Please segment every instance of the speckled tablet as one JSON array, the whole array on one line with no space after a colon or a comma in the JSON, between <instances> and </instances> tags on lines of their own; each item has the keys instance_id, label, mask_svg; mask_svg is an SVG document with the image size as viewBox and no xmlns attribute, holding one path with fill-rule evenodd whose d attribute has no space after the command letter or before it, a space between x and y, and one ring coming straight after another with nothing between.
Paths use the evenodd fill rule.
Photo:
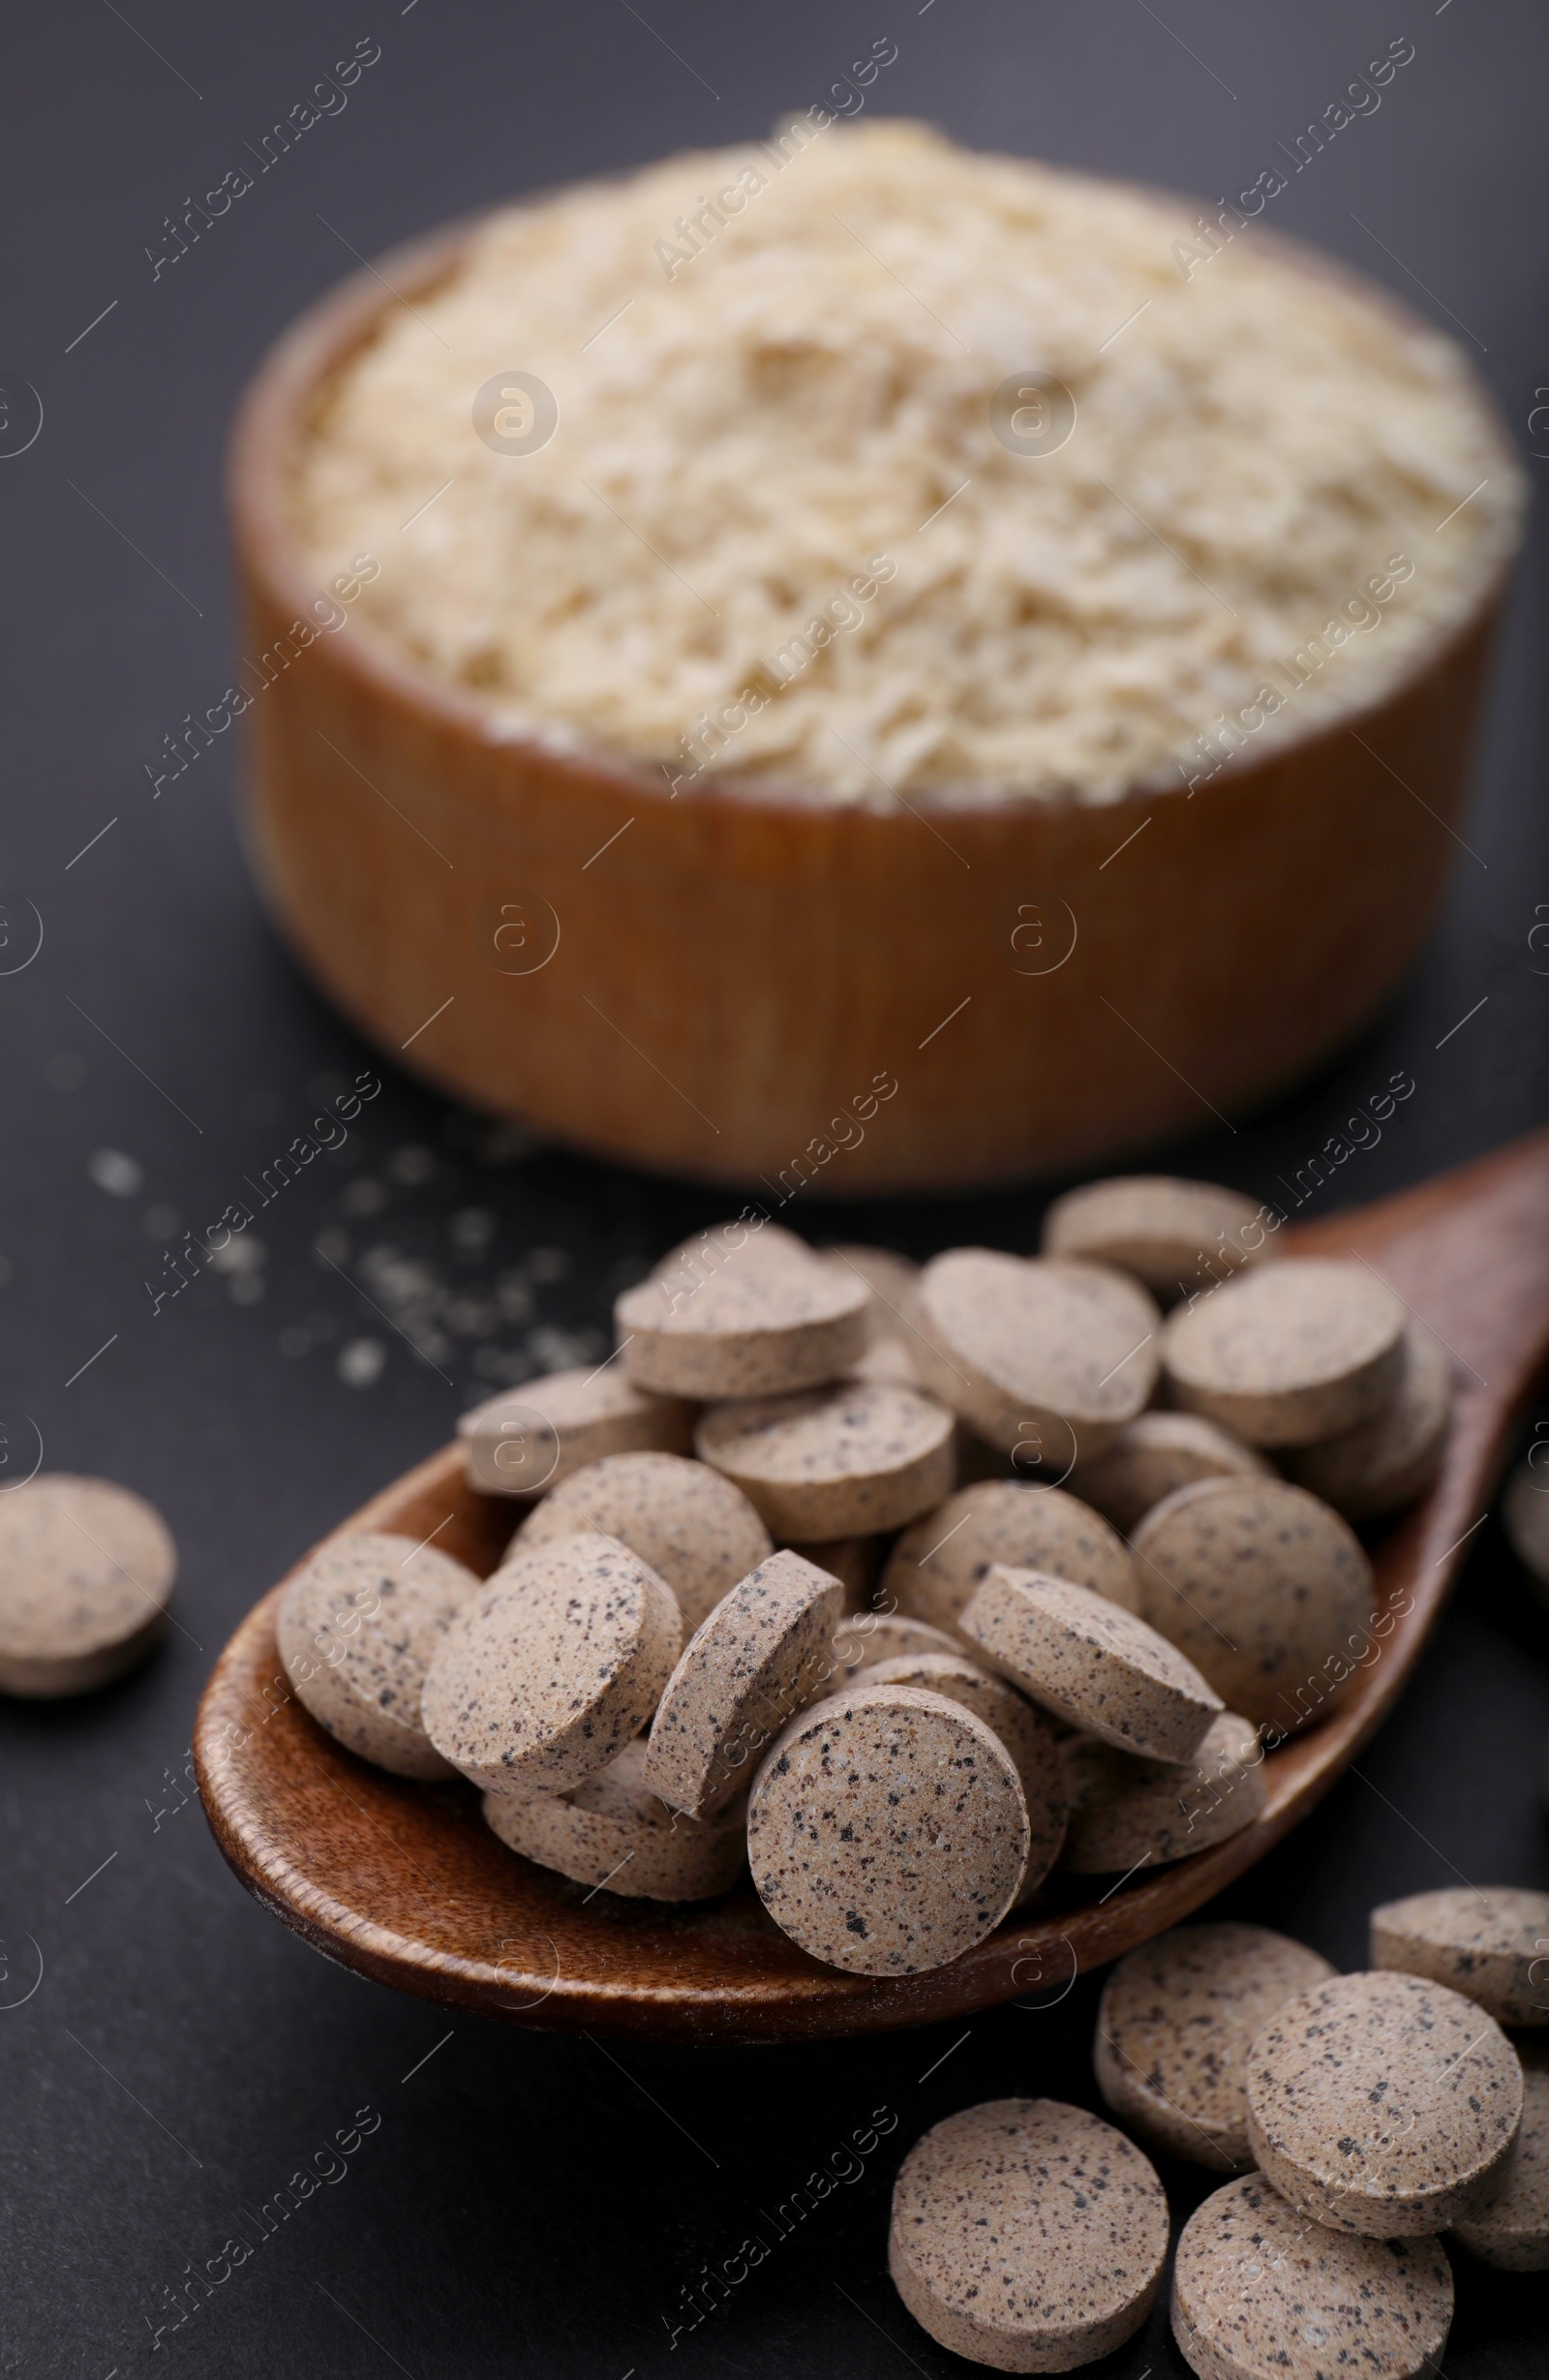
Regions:
<instances>
[{"instance_id":1,"label":"speckled tablet","mask_svg":"<svg viewBox=\"0 0 1549 2380\"><path fill-rule=\"evenodd\" d=\"M869 1286L859 1274L825 1261L774 1225L758 1231L735 1222L673 1251L645 1282L620 1296L614 1310L623 1361L632 1381L658 1393L698 1398L731 1399L784 1393L833 1381L865 1354Z\"/></svg>"},{"instance_id":2,"label":"speckled tablet","mask_svg":"<svg viewBox=\"0 0 1549 2380\"><path fill-rule=\"evenodd\" d=\"M848 1614L835 1631L833 1646L834 1668L825 1688L830 1692L859 1683L865 1671L888 1660L907 1656L962 1653L962 1640L911 1616L865 1609Z\"/></svg>"},{"instance_id":3,"label":"speckled tablet","mask_svg":"<svg viewBox=\"0 0 1549 2380\"><path fill-rule=\"evenodd\" d=\"M159 1512L136 1494L107 1480L65 1473L44 1473L0 1496L0 1692L31 1698L50 1698L95 1690L125 1673L143 1658L163 1632L176 1570L176 1547Z\"/></svg>"},{"instance_id":4,"label":"speckled tablet","mask_svg":"<svg viewBox=\"0 0 1549 2380\"><path fill-rule=\"evenodd\" d=\"M648 1786L671 1806L698 1818L712 1816L747 1786L761 1754L794 1713L812 1698L831 1654L833 1634L842 1613L842 1588L831 1575L788 1549L772 1553L723 1598L691 1637L668 1680L653 1719L643 1774Z\"/></svg>"},{"instance_id":5,"label":"speckled tablet","mask_svg":"<svg viewBox=\"0 0 1549 2380\"><path fill-rule=\"evenodd\" d=\"M1204 2380L1427 2380L1440 2373L1453 2309L1453 2281L1447 2258L1440 2240L1356 2238L1309 2221L1256 2174L1226 2184L1196 2210L1180 2235L1174 2265L1170 2312L1173 2336L1183 2360Z\"/></svg>"},{"instance_id":6,"label":"speckled tablet","mask_svg":"<svg viewBox=\"0 0 1549 2380\"><path fill-rule=\"evenodd\" d=\"M1247 2063L1248 2140L1259 2168L1282 2195L1320 2224L1386 2240L1438 2231L1486 2210L1503 2188L1516 2141L1523 2104L1522 2071L1515 2052L1490 2015L1457 1994L1409 1973L1362 1972L1336 1978L1296 1996L1271 2019L1251 2046Z\"/></svg>"},{"instance_id":7,"label":"speckled tablet","mask_svg":"<svg viewBox=\"0 0 1549 2380\"><path fill-rule=\"evenodd\" d=\"M1246 2057L1262 2025L1291 1998L1337 1972L1327 1960L1296 1940L1260 1926L1226 1921L1183 1927L1161 1935L1119 1961L1108 1978L1099 2006L1093 2048L1095 2079L1109 2109L1150 2146L1218 2171L1245 2172L1253 2163L1246 2133Z\"/></svg>"},{"instance_id":8,"label":"speckled tablet","mask_svg":"<svg viewBox=\"0 0 1549 2380\"><path fill-rule=\"evenodd\" d=\"M884 1334L872 1339L856 1362L846 1367L842 1376L845 1380L866 1385L919 1389L924 1386L915 1367L906 1342L896 1335Z\"/></svg>"},{"instance_id":9,"label":"speckled tablet","mask_svg":"<svg viewBox=\"0 0 1549 2380\"><path fill-rule=\"evenodd\" d=\"M1483 2212L1454 2224L1453 2235L1473 2256L1498 2269L1522 2272L1549 2270L1549 2071L1537 2060L1524 2062L1524 2110L1516 2155L1502 2192Z\"/></svg>"},{"instance_id":10,"label":"speckled tablet","mask_svg":"<svg viewBox=\"0 0 1549 2380\"><path fill-rule=\"evenodd\" d=\"M1061 1747L1071 1814L1060 1865L1074 1874L1127 1874L1138 1868L1165 1865L1230 1838L1257 1820L1266 1801L1262 1743L1257 1731L1236 1713L1225 1713L1212 1723L1188 1763L1176 1764L1136 1758L1089 1736L1071 1739Z\"/></svg>"},{"instance_id":11,"label":"speckled tablet","mask_svg":"<svg viewBox=\"0 0 1549 2380\"><path fill-rule=\"evenodd\" d=\"M1413 1502L1429 1487L1439 1471L1447 1434L1451 1403L1451 1369L1446 1350L1422 1324L1411 1318L1404 1336L1403 1369L1390 1401L1373 1420L1310 1446L1288 1449L1285 1459L1288 1475L1353 1521L1385 1517Z\"/></svg>"},{"instance_id":12,"label":"speckled tablet","mask_svg":"<svg viewBox=\"0 0 1549 2380\"><path fill-rule=\"evenodd\" d=\"M1019 1904L1039 1887L1056 1862L1065 1836L1067 1804L1059 1743L1044 1715L1006 1682L960 1652L904 1654L864 1665L851 1682L855 1688L898 1685L943 1695L981 1717L1010 1754L1017 1768L1028 1813L1030 1835L1028 1861L1017 1899Z\"/></svg>"},{"instance_id":13,"label":"speckled tablet","mask_svg":"<svg viewBox=\"0 0 1549 2380\"><path fill-rule=\"evenodd\" d=\"M670 1588L631 1550L608 1535L578 1535L517 1555L489 1579L431 1664L421 1700L425 1729L443 1757L483 1790L522 1794L564 1792L608 1764L649 1721L679 1655L682 1636L680 1610Z\"/></svg>"},{"instance_id":14,"label":"speckled tablet","mask_svg":"<svg viewBox=\"0 0 1549 2380\"><path fill-rule=\"evenodd\" d=\"M824 1259L859 1273L866 1281L879 1314L884 1318L876 1327L900 1330L906 1328L901 1312L920 1276L920 1264L891 1249L861 1243L832 1243L816 1251Z\"/></svg>"},{"instance_id":15,"label":"speckled tablet","mask_svg":"<svg viewBox=\"0 0 1549 2380\"><path fill-rule=\"evenodd\" d=\"M1135 1275L1165 1302L1230 1274L1274 1251L1258 1203L1229 1188L1173 1177L1136 1175L1096 1180L1069 1192L1051 1204L1045 1220L1042 1245L1047 1255L1085 1258L1109 1264Z\"/></svg>"},{"instance_id":16,"label":"speckled tablet","mask_svg":"<svg viewBox=\"0 0 1549 2380\"><path fill-rule=\"evenodd\" d=\"M903 2304L929 2334L951 2352L992 2368L1017 2372L1063 2372L1109 2354L1141 2329L1157 2294L1168 2246L1169 2212L1161 2182L1146 2157L1113 2127L1083 2110L1048 2099L1005 2099L962 2110L926 2132L906 2157L895 2184L889 2235L889 2270Z\"/></svg>"},{"instance_id":17,"label":"speckled tablet","mask_svg":"<svg viewBox=\"0 0 1549 2380\"><path fill-rule=\"evenodd\" d=\"M866 1285L868 1296L866 1312L866 1343L864 1354L848 1371L848 1377L885 1385L920 1386L910 1351L915 1335L908 1316L921 1266L892 1250L845 1242L819 1250L820 1256L852 1276L859 1275Z\"/></svg>"},{"instance_id":18,"label":"speckled tablet","mask_svg":"<svg viewBox=\"0 0 1549 2380\"><path fill-rule=\"evenodd\" d=\"M1105 1452L1075 1469L1070 1489L1107 1518L1116 1530L1128 1535L1153 1507L1176 1489L1212 1477L1272 1478L1276 1476L1267 1458L1202 1415L1167 1411L1146 1411L1125 1425Z\"/></svg>"},{"instance_id":19,"label":"speckled tablet","mask_svg":"<svg viewBox=\"0 0 1549 2380\"><path fill-rule=\"evenodd\" d=\"M696 1430L696 1452L744 1490L774 1533L787 1540L872 1534L900 1526L940 1503L955 1481L954 1421L950 1411L922 1389L865 1383L845 1383L788 1396L715 1405L703 1416Z\"/></svg>"},{"instance_id":20,"label":"speckled tablet","mask_svg":"<svg viewBox=\"0 0 1549 2380\"><path fill-rule=\"evenodd\" d=\"M992 1479L962 1487L899 1538L883 1573L882 1596L903 1610L945 1630L955 1630L963 1608L995 1562L1070 1579L1133 1611L1140 1608L1140 1588L1131 1551L1103 1517L1070 1492Z\"/></svg>"},{"instance_id":21,"label":"speckled tablet","mask_svg":"<svg viewBox=\"0 0 1549 2380\"><path fill-rule=\"evenodd\" d=\"M1167 1376L1176 1404L1213 1418L1252 1445L1274 1448L1309 1445L1375 1419L1395 1394L1403 1369L1407 1309L1369 1267L1352 1259L1297 1258L1252 1268L1169 1316L1162 1344Z\"/></svg>"},{"instance_id":22,"label":"speckled tablet","mask_svg":"<svg viewBox=\"0 0 1549 2380\"><path fill-rule=\"evenodd\" d=\"M1187 1761L1224 1705L1194 1664L1145 1622L1085 1588L1028 1570L994 1565L962 1612L961 1632L1001 1671L1034 1698L1076 1725L1131 1754L1170 1762Z\"/></svg>"},{"instance_id":23,"label":"speckled tablet","mask_svg":"<svg viewBox=\"0 0 1549 2380\"><path fill-rule=\"evenodd\" d=\"M914 1318L921 1334L913 1356L921 1380L982 1437L1007 1452L1035 1446L1043 1462L1056 1471L1072 1459L1094 1456L1148 1400L1158 1373L1161 1315L1150 1296L1128 1276L1107 1266L1064 1259L1028 1259L979 1249L951 1250L926 1266L917 1289Z\"/></svg>"},{"instance_id":24,"label":"speckled tablet","mask_svg":"<svg viewBox=\"0 0 1549 2380\"><path fill-rule=\"evenodd\" d=\"M297 1697L317 1722L356 1754L393 1773L422 1779L443 1779L456 1773L429 1741L422 1719L422 1692L431 1662L471 1605L482 1583L472 1571L436 1548L388 1533L354 1533L326 1541L291 1579L278 1607L276 1634L280 1657Z\"/></svg>"},{"instance_id":25,"label":"speckled tablet","mask_svg":"<svg viewBox=\"0 0 1549 2380\"><path fill-rule=\"evenodd\" d=\"M1227 1703L1257 1724L1291 1730L1325 1714L1361 1670L1377 1662L1392 1620L1383 1621L1370 1562L1349 1523L1310 1492L1280 1480L1217 1478L1175 1490L1145 1516L1133 1537L1144 1617L1192 1660Z\"/></svg>"},{"instance_id":26,"label":"speckled tablet","mask_svg":"<svg viewBox=\"0 0 1549 2380\"><path fill-rule=\"evenodd\" d=\"M857 1689L824 1699L790 1723L759 1769L748 1805L748 1851L754 1883L772 1918L810 1955L852 1973L908 1976L946 1965L991 1934L1019 1893L1030 1850L1030 1823L1014 1761L985 1722L956 1702L909 1687Z\"/></svg>"},{"instance_id":27,"label":"speckled tablet","mask_svg":"<svg viewBox=\"0 0 1549 2380\"><path fill-rule=\"evenodd\" d=\"M639 1740L626 1744L610 1764L565 1794L554 1797L485 1795L484 1812L491 1828L511 1849L575 1881L623 1897L684 1903L719 1895L735 1882L745 1862L745 1812L739 1803L709 1822L700 1822L667 1807L650 1788L644 1777L646 1746Z\"/></svg>"},{"instance_id":28,"label":"speckled tablet","mask_svg":"<svg viewBox=\"0 0 1549 2380\"><path fill-rule=\"evenodd\" d=\"M560 1484L583 1467L609 1456L647 1449L686 1455L691 1446L693 1407L682 1399L654 1395L629 1379L618 1358L597 1366L563 1370L528 1381L486 1401L462 1416L458 1425L471 1485L484 1492L529 1498Z\"/></svg>"},{"instance_id":29,"label":"speckled tablet","mask_svg":"<svg viewBox=\"0 0 1549 2380\"><path fill-rule=\"evenodd\" d=\"M1373 1968L1405 1971L1432 1979L1476 2002L1503 2025L1534 2028L1549 2026L1549 1892L1522 1888L1452 1886L1414 1895L1374 1908L1370 1922L1370 1956Z\"/></svg>"},{"instance_id":30,"label":"speckled tablet","mask_svg":"<svg viewBox=\"0 0 1549 2380\"><path fill-rule=\"evenodd\" d=\"M510 1551L525 1552L575 1533L598 1533L618 1539L671 1586L681 1608L685 1636L691 1633L726 1593L773 1551L773 1541L757 1511L734 1484L701 1463L679 1455L649 1451L609 1456L573 1474L531 1512Z\"/></svg>"}]
</instances>

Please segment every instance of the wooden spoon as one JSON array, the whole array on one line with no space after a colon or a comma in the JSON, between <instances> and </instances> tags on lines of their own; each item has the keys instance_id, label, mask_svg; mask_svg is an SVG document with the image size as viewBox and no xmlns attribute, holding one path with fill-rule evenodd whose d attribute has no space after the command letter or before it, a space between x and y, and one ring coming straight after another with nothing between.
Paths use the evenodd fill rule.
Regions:
<instances>
[{"instance_id":1,"label":"wooden spoon","mask_svg":"<svg viewBox=\"0 0 1549 2380\"><path fill-rule=\"evenodd\" d=\"M1267 1805L1258 1822L1218 1846L1093 1897L1086 1879L1070 1879L953 1965L901 1981L850 1977L805 1955L768 1917L747 1881L717 1902L673 1908L586 1889L509 1853L485 1825L472 1787L417 1785L369 1766L340 1748L293 1699L276 1650L275 1613L285 1581L259 1602L223 1651L198 1708L194 1750L203 1805L223 1853L254 1895L322 1952L371 1978L426 1999L541 2027L673 2039L761 2040L826 2037L932 2023L1010 1999L1057 1998L1078 1971L1104 1964L1189 1915L1265 1854L1326 1792L1394 1703L1437 1618L1465 1546L1488 1510L1512 1424L1549 1354L1549 1131L1401 1195L1288 1232L1294 1253L1352 1254L1373 1266L1449 1346L1456 1359L1454 1417L1441 1476L1425 1500L1393 1525L1374 1553L1380 1599L1401 1612L1377 1658L1328 1715L1266 1757ZM512 1510L469 1488L454 1446L410 1471L340 1525L424 1537L487 1574L512 1530Z\"/></svg>"}]
</instances>

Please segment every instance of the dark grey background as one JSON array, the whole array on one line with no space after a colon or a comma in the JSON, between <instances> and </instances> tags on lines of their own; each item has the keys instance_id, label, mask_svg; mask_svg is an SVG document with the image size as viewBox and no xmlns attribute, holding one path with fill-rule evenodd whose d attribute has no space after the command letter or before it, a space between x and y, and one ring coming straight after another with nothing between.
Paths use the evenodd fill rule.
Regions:
<instances>
[{"instance_id":1,"label":"dark grey background","mask_svg":"<svg viewBox=\"0 0 1549 2380\"><path fill-rule=\"evenodd\" d=\"M930 114L965 139L1198 190L1234 192L1394 36L1416 49L1384 97L1275 201L1274 220L1346 256L1464 341L1525 449L1549 447L1545 320L1544 25L1525 0L1391 0L1251 12L1213 1L809 1L730 10L696 0L584 0L563 10L327 0L218 10L184 0L76 0L10 24L3 157L9 419L42 397L42 435L0 466L7 690L1 877L18 959L41 913L42 952L0 985L5 1076L0 1394L9 1461L78 1469L132 1483L166 1510L182 1549L181 1631L141 1676L79 1705L4 1707L3 1955L0 2370L38 2374L387 2375L946 2372L955 2365L904 2315L885 2276L886 2202L899 2152L930 2121L978 2097L1039 2090L1089 2101L1090 1983L1050 2011L1008 2010L943 2032L801 2052L602 2049L439 2015L328 1967L244 1896L216 1854L182 1771L197 1694L225 1633L313 1538L436 1444L480 1387L602 1347L612 1289L723 1200L493 1136L393 1074L345 1146L259 1218L262 1262L244 1274L204 1273L152 1320L165 1240L215 1214L369 1058L295 975L254 905L232 823L233 737L154 801L143 762L231 673L219 458L234 397L271 335L353 259L502 194L763 131L885 35L900 49L876 97L887 111ZM1418 1085L1384 1136L1322 1195L1364 1200L1497 1144L1543 1114L1545 964L1527 940L1549 897L1539 672L1544 622L1541 545L1521 578L1443 930L1414 979L1365 1045L1274 1114L1172 1151L1174 1163L1266 1192L1398 1066ZM1539 1775L1549 1718L1549 1627L1491 1523L1403 1709L1313 1821L1230 1899L1354 1966L1373 1901L1454 1878L1549 1883ZM666 2331L683 2286L876 2108L897 2120L867 2167L675 2349ZM319 124L179 262L152 276L165 213L248 159L244 146L366 35L382 47L339 118ZM365 2108L381 2121L327 2186L156 2348L167 2290ZM1450 2380L1549 2369L1549 2282L1487 2275L1462 2259ZM961 1236L1032 1246L1040 1197L849 1210L842 1228L924 1253ZM435 1349L450 1389L314 1250L319 1245ZM1162 2315L1112 2370L1179 2372ZM1181 2213L1205 2182L1176 2167L1165 2179Z\"/></svg>"}]
</instances>

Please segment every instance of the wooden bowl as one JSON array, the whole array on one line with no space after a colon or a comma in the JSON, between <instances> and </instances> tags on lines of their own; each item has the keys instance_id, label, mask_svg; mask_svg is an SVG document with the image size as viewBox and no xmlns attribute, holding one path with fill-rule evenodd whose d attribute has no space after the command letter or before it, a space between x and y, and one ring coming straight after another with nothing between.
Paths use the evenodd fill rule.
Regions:
<instances>
[{"instance_id":1,"label":"wooden bowl","mask_svg":"<svg viewBox=\"0 0 1549 2380\"><path fill-rule=\"evenodd\" d=\"M314 585L290 526L291 471L339 368L372 337L385 309L444 281L471 236L466 225L402 249L324 296L275 346L248 392L234 432L230 478L248 694L247 844L272 912L304 966L369 1039L449 1092L598 1154L714 1181L845 1195L987 1185L1100 1160L1263 1099L1325 1057L1378 1009L1417 952L1447 875L1500 584L1425 652L1387 698L1262 760L1250 748L1211 778L1093 809L1069 800L921 798L886 814L786 789L703 782L671 798L665 777L598 758L564 758L496 733L481 704L407 660L362 619L305 642ZM1332 263L1278 239L1275 248L1326 276ZM1411 322L1385 294L1360 284L1367 298Z\"/></svg>"},{"instance_id":2,"label":"wooden bowl","mask_svg":"<svg viewBox=\"0 0 1549 2380\"><path fill-rule=\"evenodd\" d=\"M1185 1918L1265 1854L1328 1790L1395 1701L1438 1616L1463 1549L1486 1513L1512 1422L1549 1354L1549 1132L1415 1191L1291 1234L1293 1252L1357 1255L1376 1266L1447 1341L1456 1358L1454 1417L1441 1476L1424 1501L1392 1526L1375 1551L1378 1602L1395 1616L1380 1655L1325 1717L1266 1756L1267 1806L1256 1823L1210 1849L1103 1890L1089 1878L1065 1878L955 1964L903 1981L852 1976L811 1959L773 1924L748 1880L718 1901L676 1908L584 1889L509 1852L485 1825L471 1785L419 1785L367 1766L321 1730L292 1697L274 1641L278 1585L244 1621L219 1659L198 1710L193 1746L202 1805L222 1850L247 1888L315 1947L358 1972L420 1998L542 2028L695 2040L823 2038L931 2023L1004 2001L1057 1999L1075 1978ZM444 1449L340 1525L427 1537L486 1574L512 1529L512 1512L468 1487L460 1449Z\"/></svg>"}]
</instances>

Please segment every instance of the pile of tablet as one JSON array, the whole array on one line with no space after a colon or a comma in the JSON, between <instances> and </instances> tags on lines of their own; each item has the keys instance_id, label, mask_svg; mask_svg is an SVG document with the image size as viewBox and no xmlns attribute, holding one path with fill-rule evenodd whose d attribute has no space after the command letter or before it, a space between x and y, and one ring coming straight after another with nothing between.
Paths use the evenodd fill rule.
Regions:
<instances>
[{"instance_id":1,"label":"pile of tablet","mask_svg":"<svg viewBox=\"0 0 1549 2380\"><path fill-rule=\"evenodd\" d=\"M1037 1890L1052 1868L1117 1873L1184 1856L1251 1823L1263 1805L1263 1753L1347 1690L1393 1626L1350 1518L1388 1510L1422 1487L1438 1460L1449 1401L1445 1367L1395 1295L1358 1262L1280 1261L1252 1204L1208 1185L1133 1177L1074 1192L1051 1210L1040 1258L956 1249L918 1268L883 1250L812 1247L746 1215L673 1251L616 1305L617 1353L600 1368L526 1383L463 1419L470 1482L514 1501L521 1521L496 1572L482 1582L438 1549L385 1537L332 1540L289 1585L278 1622L281 1655L305 1706L354 1752L409 1776L471 1779L503 1843L591 1890L683 1901L726 1890L745 1863L773 1918L812 1956L860 1974L910 1974L962 1957Z\"/></svg>"}]
</instances>

